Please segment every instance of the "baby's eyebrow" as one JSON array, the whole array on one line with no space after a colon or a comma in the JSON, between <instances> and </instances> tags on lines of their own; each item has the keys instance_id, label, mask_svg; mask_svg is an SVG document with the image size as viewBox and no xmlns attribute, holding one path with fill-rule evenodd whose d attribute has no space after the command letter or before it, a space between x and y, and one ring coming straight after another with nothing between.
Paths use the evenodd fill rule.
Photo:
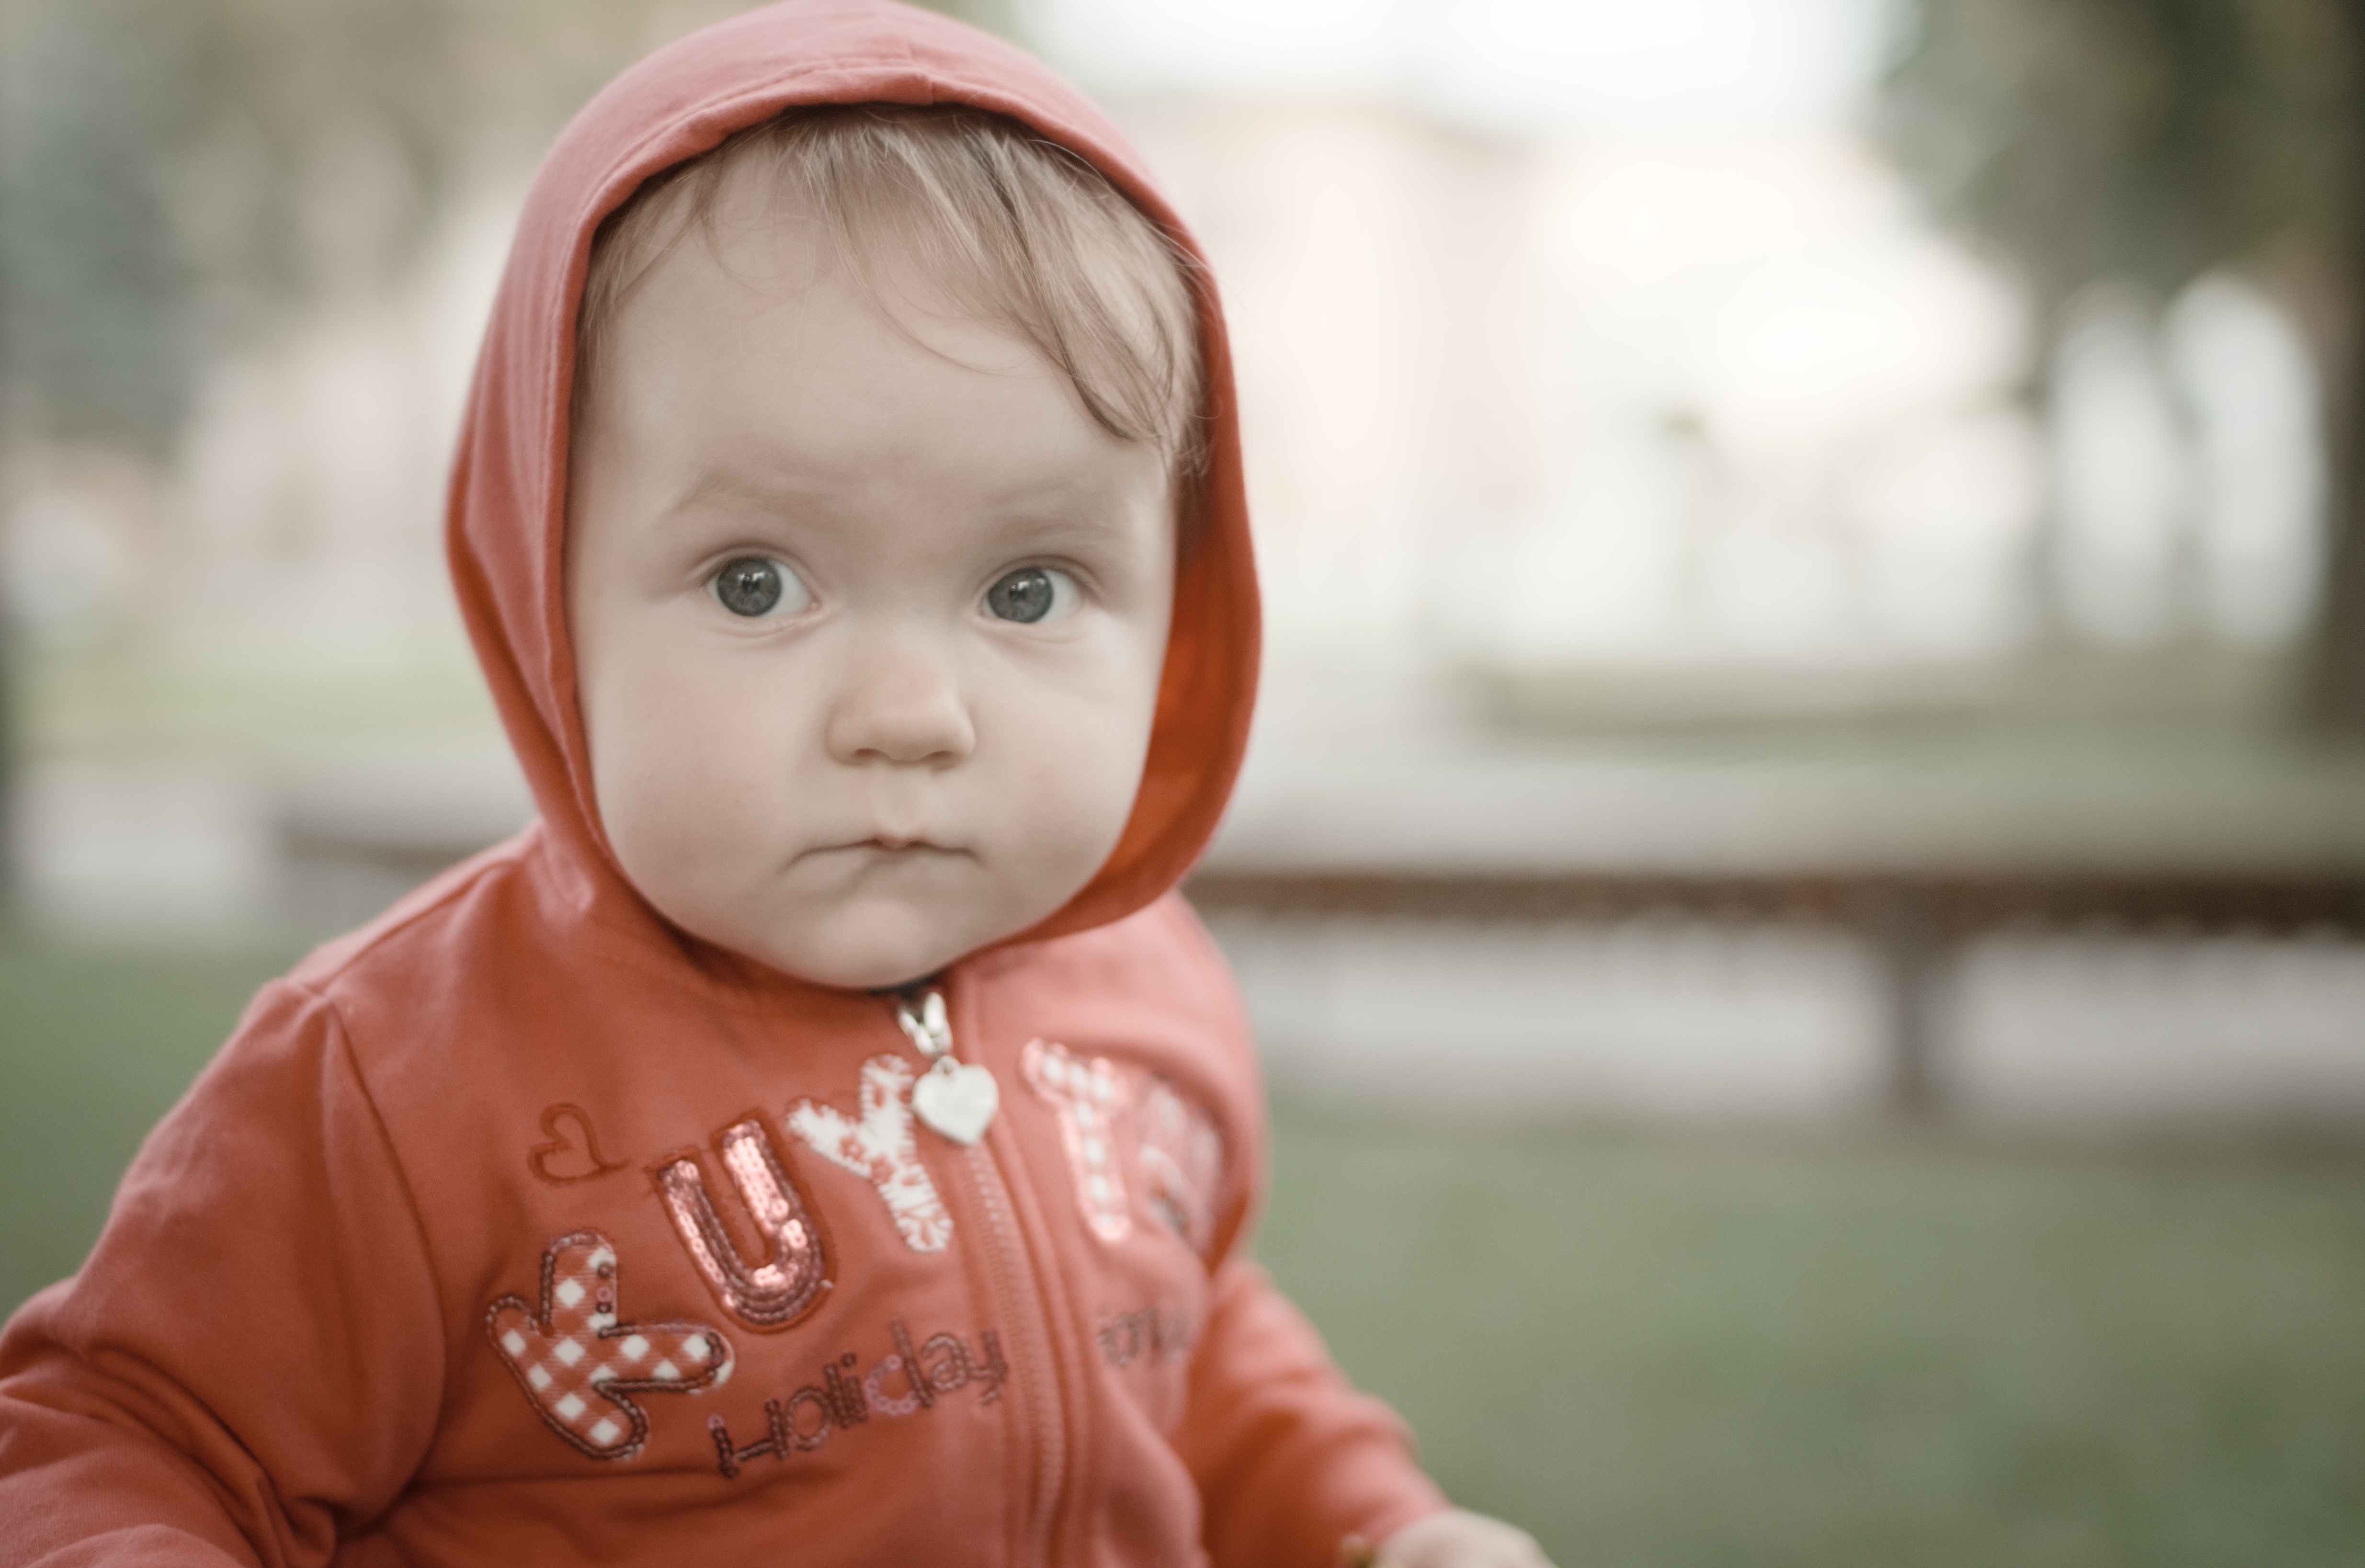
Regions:
<instances>
[{"instance_id":1,"label":"baby's eyebrow","mask_svg":"<svg viewBox=\"0 0 2365 1568\"><path fill-rule=\"evenodd\" d=\"M699 507L716 502L743 505L768 510L779 510L811 498L809 491L790 482L764 483L738 474L707 473L656 510L656 521L672 521Z\"/></svg>"},{"instance_id":2,"label":"baby's eyebrow","mask_svg":"<svg viewBox=\"0 0 2365 1568\"><path fill-rule=\"evenodd\" d=\"M1007 538L1013 547L1056 554L1070 550L1081 550L1122 535L1126 530L1110 515L1096 510L1019 510L997 521L993 533Z\"/></svg>"},{"instance_id":3,"label":"baby's eyebrow","mask_svg":"<svg viewBox=\"0 0 2365 1568\"><path fill-rule=\"evenodd\" d=\"M1022 493L981 498L978 510L983 532L1008 540L1013 548L1047 551L1088 547L1126 531L1101 493L1093 487L1055 484ZM842 499L830 485L804 486L787 476L775 479L719 470L701 475L656 510L653 519L660 525L678 521L709 505L775 515L794 512L827 514L842 506Z\"/></svg>"}]
</instances>

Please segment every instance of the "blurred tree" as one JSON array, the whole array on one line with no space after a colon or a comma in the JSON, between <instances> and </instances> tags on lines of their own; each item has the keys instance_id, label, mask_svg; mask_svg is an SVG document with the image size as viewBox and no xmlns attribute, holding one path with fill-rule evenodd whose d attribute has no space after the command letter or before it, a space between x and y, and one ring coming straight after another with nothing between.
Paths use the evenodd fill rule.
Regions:
<instances>
[{"instance_id":1,"label":"blurred tree","mask_svg":"<svg viewBox=\"0 0 2365 1568\"><path fill-rule=\"evenodd\" d=\"M167 466L209 360L286 328L329 293L391 286L409 263L444 205L479 168L514 169L535 154L571 111L625 63L666 39L741 8L747 0L0 0L0 507L18 491L26 453L48 447L96 447ZM7 802L11 643L0 597L0 823Z\"/></svg>"},{"instance_id":2,"label":"blurred tree","mask_svg":"<svg viewBox=\"0 0 2365 1568\"><path fill-rule=\"evenodd\" d=\"M537 152L569 113L625 63L666 39L741 8L748 0L0 0L0 375L7 430L17 437L95 441L166 456L204 357L271 329L324 290L378 285L403 266L458 180L505 152L514 163ZM1015 0L931 0L936 7L1005 34L1015 29Z\"/></svg>"},{"instance_id":3,"label":"blurred tree","mask_svg":"<svg viewBox=\"0 0 2365 1568\"><path fill-rule=\"evenodd\" d=\"M286 328L331 294L392 286L467 180L527 165L572 111L626 63L673 36L748 6L750 0L0 0L0 505L6 504L9 454L56 444L104 447L167 466L208 361ZM1007 36L1017 32L1016 0L930 0L938 8ZM6 803L8 636L0 622L0 822Z\"/></svg>"},{"instance_id":4,"label":"blurred tree","mask_svg":"<svg viewBox=\"0 0 2365 1568\"><path fill-rule=\"evenodd\" d=\"M662 38L739 7L727 0L8 0L0 17L0 368L14 436L95 442L167 455L204 357L273 328L324 290L379 284L402 267L454 185L493 151L538 147L602 80Z\"/></svg>"},{"instance_id":5,"label":"blurred tree","mask_svg":"<svg viewBox=\"0 0 2365 1568\"><path fill-rule=\"evenodd\" d=\"M2365 735L2365 0L1907 0L1902 44L1889 75L1878 123L1885 140L1947 218L2004 253L2027 286L2044 353L2033 373L2032 396L2049 397L2049 348L2058 343L2073 299L2097 284L2134 283L2161 299L2216 267L2243 269L2281 296L2312 340L2323 376L2331 501L2304 696L2307 717L2325 729Z\"/></svg>"},{"instance_id":6,"label":"blurred tree","mask_svg":"<svg viewBox=\"0 0 2365 1568\"><path fill-rule=\"evenodd\" d=\"M188 383L188 335L177 308L187 279L153 184L138 176L163 149L181 146L191 121L196 89L185 65L196 41L189 10L140 6L138 0L90 0L76 8L13 0L0 20L0 286L6 289L0 343L10 432L106 439L156 452L170 439ZM136 49L109 48L110 36L129 32L134 9L152 11Z\"/></svg>"}]
</instances>

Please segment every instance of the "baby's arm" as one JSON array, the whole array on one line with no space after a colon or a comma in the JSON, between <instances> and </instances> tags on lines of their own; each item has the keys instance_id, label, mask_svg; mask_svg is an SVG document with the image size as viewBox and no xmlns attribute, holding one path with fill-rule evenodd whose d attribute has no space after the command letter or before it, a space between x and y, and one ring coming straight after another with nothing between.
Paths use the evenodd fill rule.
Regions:
<instances>
[{"instance_id":1,"label":"baby's arm","mask_svg":"<svg viewBox=\"0 0 2365 1568\"><path fill-rule=\"evenodd\" d=\"M1191 1411L1177 1444L1203 1492L1206 1547L1218 1565L1347 1562L1354 1568L1550 1568L1530 1537L1499 1521L1452 1508L1414 1462L1402 1424L1381 1404L1355 1392L1331 1363L1315 1331L1254 1265L1234 1260L1216 1271L1206 1325L1193 1359Z\"/></svg>"},{"instance_id":2,"label":"baby's arm","mask_svg":"<svg viewBox=\"0 0 2365 1568\"><path fill-rule=\"evenodd\" d=\"M411 1203L330 1007L311 993L280 984L260 997L239 1037L151 1137L125 1181L98 1246L77 1277L28 1301L0 1336L0 1567L48 1559L170 1564L321 1563L335 1553L340 1535L372 1519L413 1473L433 1428L443 1374L443 1329Z\"/></svg>"},{"instance_id":3,"label":"baby's arm","mask_svg":"<svg viewBox=\"0 0 2365 1568\"><path fill-rule=\"evenodd\" d=\"M1355 1392L1330 1361L1315 1330L1254 1265L1236 1259L1218 1267L1211 1282L1206 1316L1193 1352L1188 1409L1174 1440L1203 1496L1204 1544L1218 1568L1285 1563L1330 1568L1349 1534L1385 1541L1408 1524L1445 1509L1445 1499L1416 1465L1404 1427L1385 1406Z\"/></svg>"},{"instance_id":4,"label":"baby's arm","mask_svg":"<svg viewBox=\"0 0 2365 1568\"><path fill-rule=\"evenodd\" d=\"M1349 1564L1352 1568L1550 1568L1531 1538L1499 1520L1452 1508L1414 1461L1405 1429L1386 1406L1352 1391L1310 1326L1254 1264L1234 1261L1216 1270L1206 1327L1192 1359L1192 1406L1176 1444L1194 1474L1206 1509L1206 1548L1219 1568L1268 1563Z\"/></svg>"}]
</instances>

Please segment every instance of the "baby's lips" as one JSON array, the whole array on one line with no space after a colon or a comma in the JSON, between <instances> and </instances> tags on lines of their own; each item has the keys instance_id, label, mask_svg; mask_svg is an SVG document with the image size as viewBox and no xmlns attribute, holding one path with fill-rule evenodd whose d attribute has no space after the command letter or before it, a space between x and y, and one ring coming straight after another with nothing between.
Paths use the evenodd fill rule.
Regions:
<instances>
[{"instance_id":1,"label":"baby's lips","mask_svg":"<svg viewBox=\"0 0 2365 1568\"><path fill-rule=\"evenodd\" d=\"M866 855L882 857L913 854L960 855L963 849L937 835L920 834L907 835L882 832L867 836L857 834L819 840L805 854L821 857Z\"/></svg>"},{"instance_id":2,"label":"baby's lips","mask_svg":"<svg viewBox=\"0 0 2365 1568\"><path fill-rule=\"evenodd\" d=\"M904 834L880 831L865 837L854 839L836 846L848 849L864 849L887 852L898 852L905 850L940 850L947 847L922 833Z\"/></svg>"}]
</instances>

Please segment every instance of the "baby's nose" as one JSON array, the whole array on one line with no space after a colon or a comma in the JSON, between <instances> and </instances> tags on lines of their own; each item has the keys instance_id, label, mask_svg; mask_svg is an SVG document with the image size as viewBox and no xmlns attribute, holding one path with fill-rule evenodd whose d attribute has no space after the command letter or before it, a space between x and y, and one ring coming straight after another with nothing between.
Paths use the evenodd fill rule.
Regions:
<instances>
[{"instance_id":1,"label":"baby's nose","mask_svg":"<svg viewBox=\"0 0 2365 1568\"><path fill-rule=\"evenodd\" d=\"M879 638L850 651L846 678L831 712L826 742L834 758L847 765L880 760L902 765L946 765L969 756L976 739L952 652L917 639Z\"/></svg>"}]
</instances>

